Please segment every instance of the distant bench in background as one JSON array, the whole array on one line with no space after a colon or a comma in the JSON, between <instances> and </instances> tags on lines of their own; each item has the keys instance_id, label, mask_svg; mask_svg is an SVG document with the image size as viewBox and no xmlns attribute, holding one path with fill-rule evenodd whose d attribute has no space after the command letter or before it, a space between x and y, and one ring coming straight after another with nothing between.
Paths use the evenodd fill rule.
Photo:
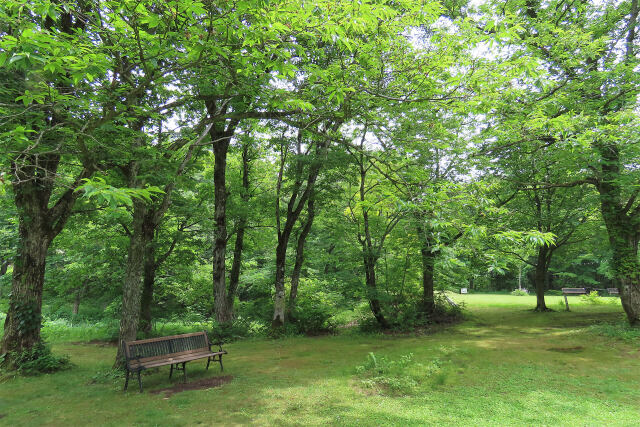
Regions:
<instances>
[{"instance_id":1,"label":"distant bench in background","mask_svg":"<svg viewBox=\"0 0 640 427\"><path fill-rule=\"evenodd\" d=\"M564 297L566 307L566 311L570 311L568 302L567 297L569 295L584 295L588 294L588 292L586 288L562 288L562 292Z\"/></svg>"}]
</instances>

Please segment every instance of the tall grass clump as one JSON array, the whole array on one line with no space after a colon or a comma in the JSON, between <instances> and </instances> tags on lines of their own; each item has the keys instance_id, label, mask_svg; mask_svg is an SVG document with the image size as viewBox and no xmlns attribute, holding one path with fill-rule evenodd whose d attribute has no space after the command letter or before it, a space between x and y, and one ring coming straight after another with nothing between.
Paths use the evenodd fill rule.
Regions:
<instances>
[{"instance_id":1,"label":"tall grass clump","mask_svg":"<svg viewBox=\"0 0 640 427\"><path fill-rule=\"evenodd\" d=\"M384 395L398 396L402 395L406 396L415 395L426 385L439 386L447 382L452 364L450 360L437 357L425 363L415 361L412 353L401 356L395 360L370 352L362 365L356 366L356 374L359 379L359 386L366 392Z\"/></svg>"},{"instance_id":2,"label":"tall grass clump","mask_svg":"<svg viewBox=\"0 0 640 427\"><path fill-rule=\"evenodd\" d=\"M604 323L590 326L588 330L599 335L622 340L629 342L640 342L640 328L631 327L625 320L618 323Z\"/></svg>"}]
</instances>

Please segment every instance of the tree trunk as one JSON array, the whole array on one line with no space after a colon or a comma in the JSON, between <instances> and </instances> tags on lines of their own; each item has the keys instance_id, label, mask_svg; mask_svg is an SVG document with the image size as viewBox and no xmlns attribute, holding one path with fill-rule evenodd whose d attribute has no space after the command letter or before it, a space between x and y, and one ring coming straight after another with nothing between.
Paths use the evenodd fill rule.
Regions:
<instances>
[{"instance_id":1,"label":"tree trunk","mask_svg":"<svg viewBox=\"0 0 640 427\"><path fill-rule=\"evenodd\" d=\"M51 241L45 230L44 218L37 216L27 217L20 215L19 235L20 239L17 255L14 264L11 295L9 299L9 307L4 326L4 334L0 354L11 352L21 353L29 350L40 341L41 315L42 299L47 251ZM8 365L12 367L12 362L8 360Z\"/></svg>"},{"instance_id":2,"label":"tree trunk","mask_svg":"<svg viewBox=\"0 0 640 427\"><path fill-rule=\"evenodd\" d=\"M289 298L287 308L287 313L290 318L294 309L298 291L299 282L302 266L304 262L304 250L306 239L312 227L315 215L314 196L315 195L311 194L308 201L307 206L308 215L301 231L298 237L296 249L296 254L295 263L291 275L291 284Z\"/></svg>"},{"instance_id":3,"label":"tree trunk","mask_svg":"<svg viewBox=\"0 0 640 427\"><path fill-rule=\"evenodd\" d=\"M6 260L1 263L0 264L0 276L2 276L7 273L8 268L11 264L9 260Z\"/></svg>"},{"instance_id":4,"label":"tree trunk","mask_svg":"<svg viewBox=\"0 0 640 427\"><path fill-rule=\"evenodd\" d=\"M114 369L122 368L124 365L122 350L124 341L136 340L140 315L142 283L142 273L143 269L145 248L143 227L144 219L146 212L146 207L143 200L135 199L133 203L133 217L128 254L122 293L122 308L119 333L118 348Z\"/></svg>"},{"instance_id":5,"label":"tree trunk","mask_svg":"<svg viewBox=\"0 0 640 427\"><path fill-rule=\"evenodd\" d=\"M89 282L89 280L84 280L81 286L76 290L76 294L74 300L73 308L73 312L72 312L74 316L77 316L79 312L79 308L81 301L82 298L86 292Z\"/></svg>"},{"instance_id":6,"label":"tree trunk","mask_svg":"<svg viewBox=\"0 0 640 427\"><path fill-rule=\"evenodd\" d=\"M613 254L612 261L613 270L619 286L621 303L631 326L640 326L640 263L638 259L638 242L640 238L640 207L629 213L631 204L622 202L621 175L621 163L618 145L595 142L602 159L600 164L602 177L597 187L600 195L601 212L606 226Z\"/></svg>"},{"instance_id":7,"label":"tree trunk","mask_svg":"<svg viewBox=\"0 0 640 427\"><path fill-rule=\"evenodd\" d=\"M380 326L385 329L388 329L390 325L383 314L380 301L377 294L377 284L376 280L375 265L378 259L365 247L363 247L364 256L365 278L370 308L374 317Z\"/></svg>"},{"instance_id":8,"label":"tree trunk","mask_svg":"<svg viewBox=\"0 0 640 427\"><path fill-rule=\"evenodd\" d=\"M144 334L148 336L152 330L152 319L151 310L153 303L153 297L155 278L157 266L156 262L155 245L154 236L156 227L152 220L152 216L153 211L149 210L143 222L143 245L144 249L143 272L144 274L141 298L140 321L140 328Z\"/></svg>"},{"instance_id":9,"label":"tree trunk","mask_svg":"<svg viewBox=\"0 0 640 427\"><path fill-rule=\"evenodd\" d=\"M633 326L640 326L640 263L638 260L638 241L637 236L631 235L622 227L618 227L612 226L609 233L613 252L613 268L619 287L621 303L626 314L629 324Z\"/></svg>"},{"instance_id":10,"label":"tree trunk","mask_svg":"<svg viewBox=\"0 0 640 427\"><path fill-rule=\"evenodd\" d=\"M243 210L238 220L238 224L236 234L236 238L234 246L232 267L230 273L228 294L227 295L227 306L233 318L233 309L235 297L239 282L240 273L242 262L242 257L244 242L244 236L247 225L247 212ZM243 170L242 179L243 189L242 200L245 208L249 201L249 165L250 161L248 152L249 146L248 142L243 144L242 159Z\"/></svg>"},{"instance_id":11,"label":"tree trunk","mask_svg":"<svg viewBox=\"0 0 640 427\"><path fill-rule=\"evenodd\" d=\"M423 242L423 246L421 250L422 268L422 286L423 288L422 303L424 314L428 317L434 313L435 309L434 280L434 271L436 255L428 244Z\"/></svg>"},{"instance_id":12,"label":"tree trunk","mask_svg":"<svg viewBox=\"0 0 640 427\"><path fill-rule=\"evenodd\" d=\"M544 293L545 292L546 278L548 273L550 253L550 249L546 244L539 247L536 265L535 267L534 282L536 290L537 305L534 311L541 312L549 311L546 305Z\"/></svg>"},{"instance_id":13,"label":"tree trunk","mask_svg":"<svg viewBox=\"0 0 640 427\"><path fill-rule=\"evenodd\" d=\"M14 201L18 211L19 221L19 240L17 253L13 263L12 286L4 329L0 354L12 352L20 353L29 350L40 341L42 299L47 251L52 241L62 230L71 214L74 205L79 195L76 189L84 179L91 176L91 170L85 169L79 174L75 181L57 200L51 207L49 206L60 159L60 155L48 155L44 154L36 158L25 156L20 158L12 165ZM14 366L10 355L3 362L10 367Z\"/></svg>"},{"instance_id":14,"label":"tree trunk","mask_svg":"<svg viewBox=\"0 0 640 427\"><path fill-rule=\"evenodd\" d=\"M285 319L285 288L284 283L285 273L286 251L289 238L288 233L280 238L276 250L276 263L275 282L274 313L272 321L272 325L274 328L278 328L284 325Z\"/></svg>"},{"instance_id":15,"label":"tree trunk","mask_svg":"<svg viewBox=\"0 0 640 427\"><path fill-rule=\"evenodd\" d=\"M280 193L280 187L284 162L284 157L280 170L278 180L278 188L276 198L276 206L278 241L276 249L276 269L274 285L275 289L274 304L274 312L272 323L272 328L278 328L284 325L286 308L284 280L285 276L286 255L288 243L294 226L298 219L305 205L314 191L314 186L327 153L328 140L316 142L315 157L309 167L305 188L300 195L303 181L302 176L302 163L296 164L297 175L293 190L287 206L287 214L284 228L280 229L280 213L279 209ZM301 131L298 135L298 147L300 147L302 137Z\"/></svg>"},{"instance_id":16,"label":"tree trunk","mask_svg":"<svg viewBox=\"0 0 640 427\"><path fill-rule=\"evenodd\" d=\"M214 307L215 316L218 323L229 323L232 319L232 313L228 304L227 290L226 285L226 257L227 235L226 212L227 191L226 188L226 171L227 155L229 144L229 139L224 137L220 138L219 134L216 134L216 141L213 145L215 159L214 168L214 205L215 233L213 249L213 273Z\"/></svg>"}]
</instances>

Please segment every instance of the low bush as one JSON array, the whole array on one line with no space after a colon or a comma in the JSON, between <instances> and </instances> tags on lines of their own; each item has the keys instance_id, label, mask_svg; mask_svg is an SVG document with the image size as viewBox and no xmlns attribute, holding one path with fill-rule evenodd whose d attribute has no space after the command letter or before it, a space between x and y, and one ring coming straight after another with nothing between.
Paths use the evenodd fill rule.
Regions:
<instances>
[{"instance_id":1,"label":"low bush","mask_svg":"<svg viewBox=\"0 0 640 427\"><path fill-rule=\"evenodd\" d=\"M589 294L580 296L581 301L592 305L600 305L607 304L607 301L603 298L601 297L597 291L591 291Z\"/></svg>"},{"instance_id":2,"label":"low bush","mask_svg":"<svg viewBox=\"0 0 640 427\"><path fill-rule=\"evenodd\" d=\"M70 361L68 356L57 356L52 354L50 348L42 341L36 344L29 350L18 353L12 352L4 356L9 358L11 365L6 366L7 369L16 371L23 375L38 375L44 373L49 373L69 369L73 366Z\"/></svg>"},{"instance_id":3,"label":"low bush","mask_svg":"<svg viewBox=\"0 0 640 427\"><path fill-rule=\"evenodd\" d=\"M529 295L527 291L525 290L519 289L515 289L509 294L516 296L527 296Z\"/></svg>"},{"instance_id":4,"label":"low bush","mask_svg":"<svg viewBox=\"0 0 640 427\"><path fill-rule=\"evenodd\" d=\"M384 356L379 356L371 352L362 365L357 366L355 370L361 387L367 391L385 395L415 395L425 385L439 386L445 384L449 377L451 362L437 357L425 364L414 361L412 353L401 356L396 360L392 360Z\"/></svg>"},{"instance_id":5,"label":"low bush","mask_svg":"<svg viewBox=\"0 0 640 427\"><path fill-rule=\"evenodd\" d=\"M407 372L407 368L413 363L413 353L401 356L398 360L391 360L383 356L377 356L371 351L363 364L356 367L356 373L360 378L360 383L365 388L383 394L394 394L407 395L414 394L418 385L417 379Z\"/></svg>"}]
</instances>

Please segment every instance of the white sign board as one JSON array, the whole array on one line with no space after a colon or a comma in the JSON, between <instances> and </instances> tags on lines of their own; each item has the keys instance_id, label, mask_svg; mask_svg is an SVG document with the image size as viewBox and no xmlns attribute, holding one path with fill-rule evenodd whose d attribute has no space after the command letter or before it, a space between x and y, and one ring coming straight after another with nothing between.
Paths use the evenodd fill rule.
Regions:
<instances>
[{"instance_id":1,"label":"white sign board","mask_svg":"<svg viewBox=\"0 0 640 427\"><path fill-rule=\"evenodd\" d=\"M467 294L468 292L467 293L467 288L461 288L460 291L461 294Z\"/></svg>"}]
</instances>

